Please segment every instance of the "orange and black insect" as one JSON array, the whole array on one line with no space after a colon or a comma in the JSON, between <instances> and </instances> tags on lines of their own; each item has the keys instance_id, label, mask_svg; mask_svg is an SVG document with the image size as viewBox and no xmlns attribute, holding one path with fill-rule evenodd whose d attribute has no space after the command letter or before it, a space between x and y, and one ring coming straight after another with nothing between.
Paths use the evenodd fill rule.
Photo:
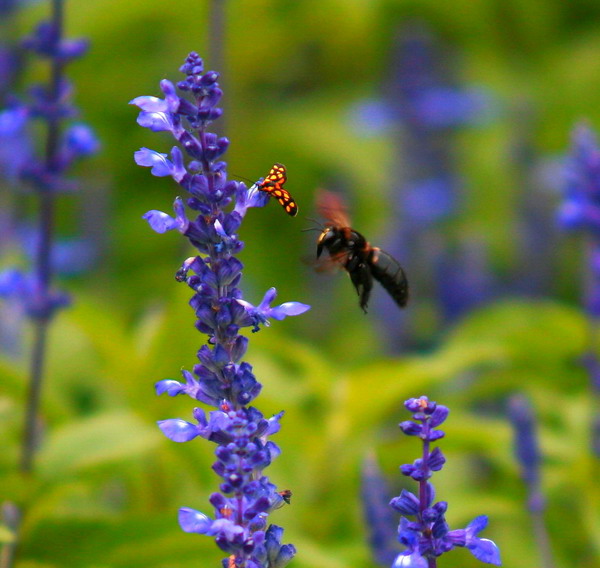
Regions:
<instances>
[{"instance_id":1,"label":"orange and black insect","mask_svg":"<svg viewBox=\"0 0 600 568\"><path fill-rule=\"evenodd\" d=\"M269 173L257 186L259 190L266 192L277 199L288 215L292 216L296 216L298 212L298 207L292 196L283 186L287 179L286 170L284 165L277 163L272 166Z\"/></svg>"},{"instance_id":2,"label":"orange and black insect","mask_svg":"<svg viewBox=\"0 0 600 568\"><path fill-rule=\"evenodd\" d=\"M351 228L344 204L339 196L330 192L323 192L319 195L317 204L319 212L327 220L317 241L317 258L320 258L325 249L329 254L328 262L341 265L348 273L359 297L360 308L366 313L374 278L381 284L400 307L406 307L409 293L408 282L404 271L399 262L386 252L376 247L371 246L362 234Z\"/></svg>"}]
</instances>

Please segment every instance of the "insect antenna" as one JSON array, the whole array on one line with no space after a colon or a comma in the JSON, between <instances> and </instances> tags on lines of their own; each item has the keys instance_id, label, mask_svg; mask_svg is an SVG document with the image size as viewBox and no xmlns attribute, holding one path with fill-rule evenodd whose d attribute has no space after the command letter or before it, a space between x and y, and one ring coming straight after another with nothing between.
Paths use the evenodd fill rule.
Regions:
<instances>
[{"instance_id":1,"label":"insect antenna","mask_svg":"<svg viewBox=\"0 0 600 568\"><path fill-rule=\"evenodd\" d=\"M231 176L247 182L251 184L252 185L254 185L256 182L249 179L243 176L242 176L235 174L232 173Z\"/></svg>"},{"instance_id":2,"label":"insect antenna","mask_svg":"<svg viewBox=\"0 0 600 568\"><path fill-rule=\"evenodd\" d=\"M301 232L316 231L322 231L326 228L325 227L322 223L315 219L306 217L308 218L305 218L309 221L311 221L317 225L318 226L301 229Z\"/></svg>"}]
</instances>

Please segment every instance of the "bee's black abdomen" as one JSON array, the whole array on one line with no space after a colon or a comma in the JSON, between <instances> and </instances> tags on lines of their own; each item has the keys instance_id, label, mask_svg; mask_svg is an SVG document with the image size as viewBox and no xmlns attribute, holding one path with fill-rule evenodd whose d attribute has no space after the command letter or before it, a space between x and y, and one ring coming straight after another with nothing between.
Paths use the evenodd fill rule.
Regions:
<instances>
[{"instance_id":1,"label":"bee's black abdomen","mask_svg":"<svg viewBox=\"0 0 600 568\"><path fill-rule=\"evenodd\" d=\"M396 259L381 249L373 248L371 254L369 263L372 275L387 291L400 307L405 307L407 303L409 295L409 291L408 282L404 271Z\"/></svg>"}]
</instances>

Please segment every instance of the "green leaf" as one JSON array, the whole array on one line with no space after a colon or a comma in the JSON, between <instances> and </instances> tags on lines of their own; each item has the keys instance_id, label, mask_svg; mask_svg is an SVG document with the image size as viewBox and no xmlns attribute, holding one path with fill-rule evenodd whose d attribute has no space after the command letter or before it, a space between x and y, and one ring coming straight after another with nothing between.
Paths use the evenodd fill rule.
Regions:
<instances>
[{"instance_id":1,"label":"green leaf","mask_svg":"<svg viewBox=\"0 0 600 568\"><path fill-rule=\"evenodd\" d=\"M54 478L105 465L114 461L135 459L155 448L161 438L159 432L150 424L144 422L130 412L122 411L101 414L84 420L71 422L60 428L53 431L40 452L38 459L39 473L42 478Z\"/></svg>"}]
</instances>

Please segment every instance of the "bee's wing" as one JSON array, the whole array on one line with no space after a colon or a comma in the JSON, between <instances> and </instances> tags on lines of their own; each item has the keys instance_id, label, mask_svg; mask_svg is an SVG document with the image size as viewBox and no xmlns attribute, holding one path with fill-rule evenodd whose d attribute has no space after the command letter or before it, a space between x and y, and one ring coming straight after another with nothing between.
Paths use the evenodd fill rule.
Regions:
<instances>
[{"instance_id":1,"label":"bee's wing","mask_svg":"<svg viewBox=\"0 0 600 568\"><path fill-rule=\"evenodd\" d=\"M341 252L331 256L323 256L318 259L311 257L303 257L301 261L313 267L315 271L320 273L337 271L343 267L348 257L348 252Z\"/></svg>"},{"instance_id":2,"label":"bee's wing","mask_svg":"<svg viewBox=\"0 0 600 568\"><path fill-rule=\"evenodd\" d=\"M317 208L320 214L328 220L331 225L340 228L350 227L351 225L347 212L347 208L343 200L338 194L324 190L320 190L317 194Z\"/></svg>"},{"instance_id":3,"label":"bee's wing","mask_svg":"<svg viewBox=\"0 0 600 568\"><path fill-rule=\"evenodd\" d=\"M373 276L387 291L397 304L401 307L405 307L407 303L409 295L409 289L406 274L397 260L383 250L374 247L370 261L371 272Z\"/></svg>"}]
</instances>

